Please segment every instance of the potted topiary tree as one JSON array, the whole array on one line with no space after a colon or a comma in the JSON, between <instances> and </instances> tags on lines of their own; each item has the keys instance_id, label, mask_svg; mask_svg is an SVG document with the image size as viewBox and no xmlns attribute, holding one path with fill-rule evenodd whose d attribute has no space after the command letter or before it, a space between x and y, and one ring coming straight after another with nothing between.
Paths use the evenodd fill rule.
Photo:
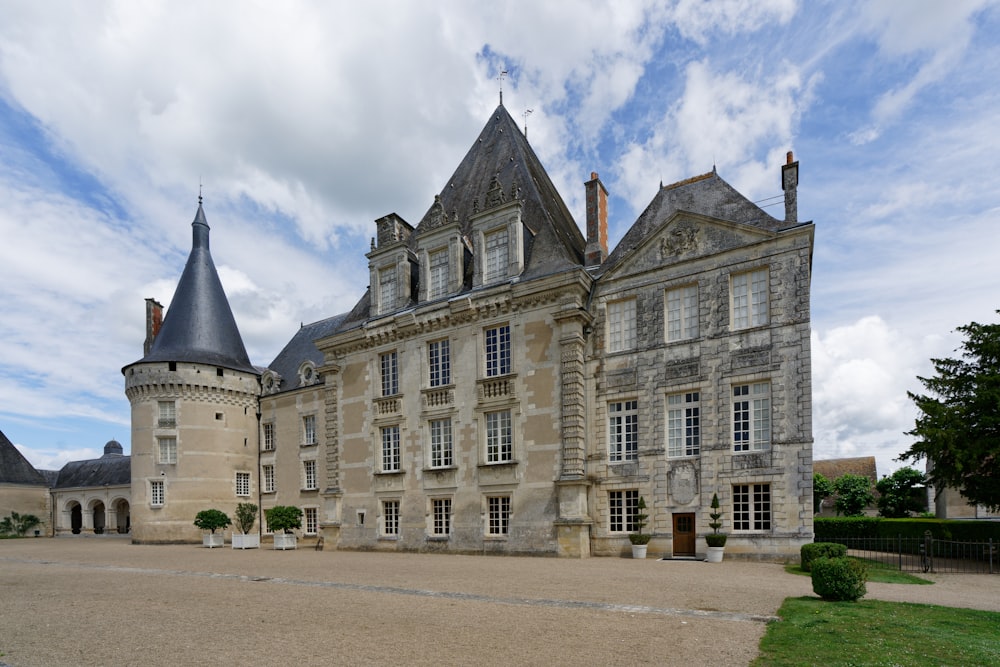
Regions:
<instances>
[{"instance_id":1,"label":"potted topiary tree","mask_svg":"<svg viewBox=\"0 0 1000 667\"><path fill-rule=\"evenodd\" d=\"M268 528L274 533L274 549L295 549L297 545L297 537L290 531L301 528L302 510L293 506L276 506L265 511Z\"/></svg>"},{"instance_id":2,"label":"potted topiary tree","mask_svg":"<svg viewBox=\"0 0 1000 667\"><path fill-rule=\"evenodd\" d=\"M721 562L723 558L724 548L727 539L727 535L718 531L722 527L720 505L717 495L714 492L711 504L712 510L709 515L711 519L708 526L713 529L713 533L705 535L708 547L706 562L715 563Z\"/></svg>"},{"instance_id":3,"label":"potted topiary tree","mask_svg":"<svg viewBox=\"0 0 1000 667\"><path fill-rule=\"evenodd\" d=\"M194 525L203 530L210 532L203 534L203 545L210 548L224 545L224 533L215 534L216 529L223 529L231 524L231 520L222 510L212 509L199 511L194 521Z\"/></svg>"},{"instance_id":4,"label":"potted topiary tree","mask_svg":"<svg viewBox=\"0 0 1000 667\"><path fill-rule=\"evenodd\" d=\"M648 516L645 512L646 506L644 498L640 495L636 508L636 513L634 517L635 532L629 534L629 539L632 546L632 558L642 559L646 558L647 547L652 535L644 533L643 530L647 522Z\"/></svg>"},{"instance_id":5,"label":"potted topiary tree","mask_svg":"<svg viewBox=\"0 0 1000 667\"><path fill-rule=\"evenodd\" d=\"M240 532L233 531L231 540L233 549L259 548L260 544L260 537L259 533L251 533L258 513L258 506L252 503L238 503L236 510L236 526Z\"/></svg>"}]
</instances>

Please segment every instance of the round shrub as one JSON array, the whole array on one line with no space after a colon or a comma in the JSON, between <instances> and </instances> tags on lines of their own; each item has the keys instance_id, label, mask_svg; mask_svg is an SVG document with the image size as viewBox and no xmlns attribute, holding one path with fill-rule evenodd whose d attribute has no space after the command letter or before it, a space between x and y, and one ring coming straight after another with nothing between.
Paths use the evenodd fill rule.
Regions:
<instances>
[{"instance_id":1,"label":"round shrub","mask_svg":"<svg viewBox=\"0 0 1000 667\"><path fill-rule=\"evenodd\" d=\"M847 550L845 545L835 543L817 542L803 545L800 550L800 554L801 562L800 566L803 571L807 572L811 572L811 564L815 559L823 557L830 558L837 558L846 556Z\"/></svg>"},{"instance_id":2,"label":"round shrub","mask_svg":"<svg viewBox=\"0 0 1000 667\"><path fill-rule=\"evenodd\" d=\"M856 560L844 557L835 558L819 558L812 561L811 577L814 592L825 600L842 601L855 601L864 596L866 592L867 569L863 564Z\"/></svg>"}]
</instances>

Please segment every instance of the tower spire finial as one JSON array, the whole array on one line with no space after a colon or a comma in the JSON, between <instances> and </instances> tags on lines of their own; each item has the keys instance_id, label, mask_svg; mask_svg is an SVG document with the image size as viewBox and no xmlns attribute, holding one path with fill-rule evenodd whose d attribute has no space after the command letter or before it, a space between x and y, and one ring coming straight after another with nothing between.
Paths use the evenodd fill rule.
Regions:
<instances>
[{"instance_id":1,"label":"tower spire finial","mask_svg":"<svg viewBox=\"0 0 1000 667\"><path fill-rule=\"evenodd\" d=\"M527 125L527 117L534 111L531 109L527 109L523 112L524 122L524 135L526 139L528 132Z\"/></svg>"},{"instance_id":2,"label":"tower spire finial","mask_svg":"<svg viewBox=\"0 0 1000 667\"><path fill-rule=\"evenodd\" d=\"M499 95L500 105L503 106L503 98L502 83L508 72L505 68L499 74L497 78L499 85Z\"/></svg>"},{"instance_id":3,"label":"tower spire finial","mask_svg":"<svg viewBox=\"0 0 1000 667\"><path fill-rule=\"evenodd\" d=\"M199 179L199 190L198 201L199 205L201 205L203 201L202 192L202 181L200 176Z\"/></svg>"}]
</instances>

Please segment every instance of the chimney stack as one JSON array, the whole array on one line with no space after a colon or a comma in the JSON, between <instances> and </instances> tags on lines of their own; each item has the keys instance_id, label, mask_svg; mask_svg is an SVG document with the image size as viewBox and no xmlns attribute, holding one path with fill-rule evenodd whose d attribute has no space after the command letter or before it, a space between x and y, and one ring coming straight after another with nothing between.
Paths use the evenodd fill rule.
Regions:
<instances>
[{"instance_id":1,"label":"chimney stack","mask_svg":"<svg viewBox=\"0 0 1000 667\"><path fill-rule=\"evenodd\" d=\"M144 342L144 356L148 355L156 338L159 333L162 323L163 317L163 306L152 298L146 298L146 338Z\"/></svg>"},{"instance_id":2,"label":"chimney stack","mask_svg":"<svg viewBox=\"0 0 1000 667\"><path fill-rule=\"evenodd\" d=\"M602 264L608 256L607 237L608 212L607 205L607 191L599 179L597 172L591 172L591 181L585 182L587 235L587 244L585 250L585 266L596 266Z\"/></svg>"},{"instance_id":3,"label":"chimney stack","mask_svg":"<svg viewBox=\"0 0 1000 667\"><path fill-rule=\"evenodd\" d=\"M788 151L786 157L786 164L782 166L782 187L784 191L785 215L785 221L791 223L797 222L797 196L798 174L798 162L794 160L793 151Z\"/></svg>"}]
</instances>

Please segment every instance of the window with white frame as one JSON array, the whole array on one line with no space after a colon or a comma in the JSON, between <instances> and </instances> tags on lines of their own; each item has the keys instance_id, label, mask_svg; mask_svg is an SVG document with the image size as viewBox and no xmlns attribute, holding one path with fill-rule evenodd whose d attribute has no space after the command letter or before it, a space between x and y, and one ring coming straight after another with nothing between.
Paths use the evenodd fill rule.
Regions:
<instances>
[{"instance_id":1,"label":"window with white frame","mask_svg":"<svg viewBox=\"0 0 1000 667\"><path fill-rule=\"evenodd\" d=\"M733 531L763 531L771 529L771 493L770 484L763 483L761 484L742 484L733 486Z\"/></svg>"},{"instance_id":2,"label":"window with white frame","mask_svg":"<svg viewBox=\"0 0 1000 667\"><path fill-rule=\"evenodd\" d=\"M769 322L768 277L768 269L764 268L750 272L733 275L731 279L732 301L732 327L735 330L765 325Z\"/></svg>"},{"instance_id":3,"label":"window with white frame","mask_svg":"<svg viewBox=\"0 0 1000 667\"><path fill-rule=\"evenodd\" d=\"M638 448L638 413L636 399L627 401L615 402L608 403L609 423L609 459L612 463L637 460Z\"/></svg>"},{"instance_id":4,"label":"window with white frame","mask_svg":"<svg viewBox=\"0 0 1000 667\"><path fill-rule=\"evenodd\" d=\"M451 530L452 498L435 498L431 500L432 506L432 535L439 536L445 536L450 535Z\"/></svg>"},{"instance_id":5,"label":"window with white frame","mask_svg":"<svg viewBox=\"0 0 1000 667\"><path fill-rule=\"evenodd\" d=\"M163 506L165 503L165 485L163 480L152 480L150 483L150 506Z\"/></svg>"},{"instance_id":6,"label":"window with white frame","mask_svg":"<svg viewBox=\"0 0 1000 667\"><path fill-rule=\"evenodd\" d=\"M700 397L699 392L685 392L667 396L667 453L669 457L695 456L700 453Z\"/></svg>"},{"instance_id":7,"label":"window with white frame","mask_svg":"<svg viewBox=\"0 0 1000 667\"><path fill-rule=\"evenodd\" d=\"M639 492L635 489L627 490L609 491L609 532L633 532L638 529L637 522Z\"/></svg>"},{"instance_id":8,"label":"window with white frame","mask_svg":"<svg viewBox=\"0 0 1000 667\"><path fill-rule=\"evenodd\" d=\"M177 464L177 443L175 437L157 437L158 451L158 462L162 464Z\"/></svg>"},{"instance_id":9,"label":"window with white frame","mask_svg":"<svg viewBox=\"0 0 1000 667\"><path fill-rule=\"evenodd\" d=\"M397 301L397 294L396 267L392 266L379 271L379 313L386 313L394 309Z\"/></svg>"},{"instance_id":10,"label":"window with white frame","mask_svg":"<svg viewBox=\"0 0 1000 667\"><path fill-rule=\"evenodd\" d=\"M318 508L314 507L303 507L304 525L304 533L307 535L315 535L318 531Z\"/></svg>"},{"instance_id":11,"label":"window with white frame","mask_svg":"<svg viewBox=\"0 0 1000 667\"><path fill-rule=\"evenodd\" d=\"M447 339L429 342L428 345L429 387L436 387L445 386L451 384L450 347L450 341Z\"/></svg>"},{"instance_id":12,"label":"window with white frame","mask_svg":"<svg viewBox=\"0 0 1000 667\"><path fill-rule=\"evenodd\" d=\"M449 274L449 260L447 247L428 253L428 299L433 299L441 297L447 294L448 290Z\"/></svg>"},{"instance_id":13,"label":"window with white frame","mask_svg":"<svg viewBox=\"0 0 1000 667\"><path fill-rule=\"evenodd\" d=\"M607 348L609 352L618 352L633 349L636 344L636 302L634 298L610 302L607 306Z\"/></svg>"},{"instance_id":14,"label":"window with white frame","mask_svg":"<svg viewBox=\"0 0 1000 667\"><path fill-rule=\"evenodd\" d=\"M382 535L394 537L399 535L400 517L400 500L382 500L382 514L383 518L382 527Z\"/></svg>"},{"instance_id":15,"label":"window with white frame","mask_svg":"<svg viewBox=\"0 0 1000 667\"><path fill-rule=\"evenodd\" d=\"M162 428L172 428L176 426L176 406L174 401L158 401L158 426Z\"/></svg>"},{"instance_id":16,"label":"window with white frame","mask_svg":"<svg viewBox=\"0 0 1000 667\"><path fill-rule=\"evenodd\" d=\"M507 277L509 264L509 248L508 233L506 227L484 234L485 255L484 282L490 283Z\"/></svg>"},{"instance_id":17,"label":"window with white frame","mask_svg":"<svg viewBox=\"0 0 1000 667\"><path fill-rule=\"evenodd\" d=\"M316 460L305 460L303 463L303 472L304 490L314 490L318 488Z\"/></svg>"},{"instance_id":18,"label":"window with white frame","mask_svg":"<svg viewBox=\"0 0 1000 667\"><path fill-rule=\"evenodd\" d=\"M766 382L748 384L733 385L733 448L735 452L761 451L769 449L771 438L771 415L770 384Z\"/></svg>"},{"instance_id":19,"label":"window with white frame","mask_svg":"<svg viewBox=\"0 0 1000 667\"><path fill-rule=\"evenodd\" d=\"M493 377L505 375L511 373L511 346L510 327L507 323L496 327L485 329L485 372L487 377Z\"/></svg>"},{"instance_id":20,"label":"window with white frame","mask_svg":"<svg viewBox=\"0 0 1000 667\"><path fill-rule=\"evenodd\" d=\"M302 417L303 439L303 445L308 446L317 444L316 429L316 419L315 415L306 415Z\"/></svg>"},{"instance_id":21,"label":"window with white frame","mask_svg":"<svg viewBox=\"0 0 1000 667\"><path fill-rule=\"evenodd\" d=\"M263 450L268 451L274 451L276 442L275 435L275 426L273 422L267 422L263 424Z\"/></svg>"},{"instance_id":22,"label":"window with white frame","mask_svg":"<svg viewBox=\"0 0 1000 667\"><path fill-rule=\"evenodd\" d=\"M398 357L396 351L393 351L380 355L381 386L382 396L392 396L397 394L399 390L398 381Z\"/></svg>"},{"instance_id":23,"label":"window with white frame","mask_svg":"<svg viewBox=\"0 0 1000 667\"><path fill-rule=\"evenodd\" d=\"M275 490L275 486L274 465L270 464L264 464L262 468L263 492L268 493L273 493Z\"/></svg>"},{"instance_id":24,"label":"window with white frame","mask_svg":"<svg viewBox=\"0 0 1000 667\"><path fill-rule=\"evenodd\" d=\"M668 290L666 294L666 332L668 342L697 338L699 334L699 309L697 284Z\"/></svg>"},{"instance_id":25,"label":"window with white frame","mask_svg":"<svg viewBox=\"0 0 1000 667\"><path fill-rule=\"evenodd\" d=\"M236 495L245 497L250 496L251 486L251 474L248 472L236 472L236 478L235 482L236 491Z\"/></svg>"},{"instance_id":26,"label":"window with white frame","mask_svg":"<svg viewBox=\"0 0 1000 667\"><path fill-rule=\"evenodd\" d=\"M430 455L431 467L436 468L454 466L454 460L451 418L446 419L430 420L428 424L430 440Z\"/></svg>"},{"instance_id":27,"label":"window with white frame","mask_svg":"<svg viewBox=\"0 0 1000 667\"><path fill-rule=\"evenodd\" d=\"M486 427L486 463L499 463L512 462L513 456L511 418L511 411L509 409L485 413Z\"/></svg>"},{"instance_id":28,"label":"window with white frame","mask_svg":"<svg viewBox=\"0 0 1000 667\"><path fill-rule=\"evenodd\" d=\"M397 425L385 426L380 429L381 439L381 472L399 472L401 459L400 444L400 428L398 424Z\"/></svg>"},{"instance_id":29,"label":"window with white frame","mask_svg":"<svg viewBox=\"0 0 1000 667\"><path fill-rule=\"evenodd\" d=\"M494 536L505 536L509 534L509 523L511 512L511 500L510 496L505 495L503 496L491 496L487 498L487 535Z\"/></svg>"}]
</instances>

